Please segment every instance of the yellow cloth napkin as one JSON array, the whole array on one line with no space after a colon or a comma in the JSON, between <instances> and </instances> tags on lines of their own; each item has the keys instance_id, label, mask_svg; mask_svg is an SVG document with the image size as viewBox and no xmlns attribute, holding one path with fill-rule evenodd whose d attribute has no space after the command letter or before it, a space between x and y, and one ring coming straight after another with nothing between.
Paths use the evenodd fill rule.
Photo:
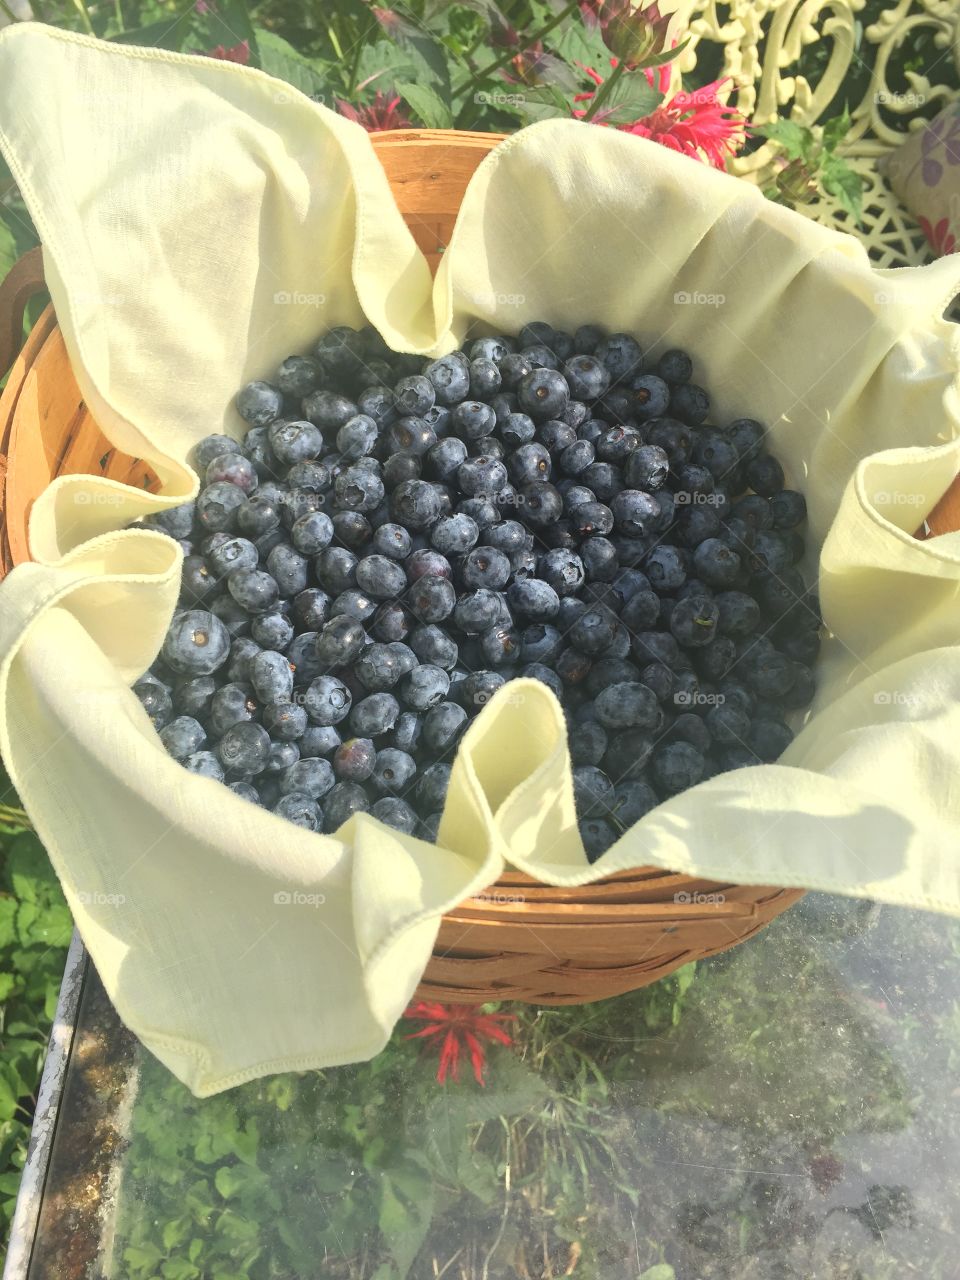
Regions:
<instances>
[{"instance_id":1,"label":"yellow cloth napkin","mask_svg":"<svg viewBox=\"0 0 960 1280\"><path fill-rule=\"evenodd\" d=\"M0 750L57 868L86 944L123 1019L192 1091L204 1095L268 1072L369 1058L383 1046L426 964L442 912L492 881L507 863L554 884L579 884L642 862L744 883L799 885L960 914L960 533L920 543L910 536L958 471L957 329L941 317L960 280L960 263L877 272L858 243L766 202L752 187L626 134L572 121L544 122L507 139L478 169L435 283L400 216L365 132L265 75L232 64L113 45L25 23L0 34L0 145L41 233L51 294L80 386L104 431L119 448L150 458L166 484L161 498L89 476L57 479L35 504L29 530L36 563L15 569L0 588ZM501 689L472 724L459 751L437 847L358 815L332 838L303 832L170 760L128 686L154 659L175 603L181 555L162 535L123 529L137 515L185 500L197 489L188 450L210 430L241 431L233 393L335 324L373 322L393 348L428 353L450 351L474 322L512 331L538 316L568 328L589 320L632 331L658 346L690 346L721 423L748 414L771 424L773 448L809 502L807 577L819 572L827 639L814 709L780 763L721 775L657 807L591 868L577 836L561 708L546 687L527 680Z\"/></svg>"}]
</instances>

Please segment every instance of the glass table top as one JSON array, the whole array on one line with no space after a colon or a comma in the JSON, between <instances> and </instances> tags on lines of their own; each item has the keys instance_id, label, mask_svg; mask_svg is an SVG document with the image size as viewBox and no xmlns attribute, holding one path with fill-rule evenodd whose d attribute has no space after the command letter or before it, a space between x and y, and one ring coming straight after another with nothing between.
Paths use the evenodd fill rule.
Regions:
<instances>
[{"instance_id":1,"label":"glass table top","mask_svg":"<svg viewBox=\"0 0 960 1280\"><path fill-rule=\"evenodd\" d=\"M368 1064L260 1080L211 1099L196 1100L121 1028L93 973L85 982L29 1275L32 1280L530 1280L570 1276L585 1280L953 1280L960 1275L960 922L930 914L811 894L752 941L631 995L573 1008L488 1007L466 1011L426 1009L402 1021L387 1051ZM453 1079L452 1044L461 1050Z\"/></svg>"}]
</instances>

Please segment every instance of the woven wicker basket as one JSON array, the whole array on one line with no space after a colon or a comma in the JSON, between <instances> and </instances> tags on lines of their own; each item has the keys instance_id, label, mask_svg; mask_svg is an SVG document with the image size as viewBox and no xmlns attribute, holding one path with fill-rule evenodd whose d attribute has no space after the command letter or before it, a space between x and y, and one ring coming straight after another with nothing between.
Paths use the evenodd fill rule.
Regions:
<instances>
[{"instance_id":1,"label":"woven wicker basket","mask_svg":"<svg viewBox=\"0 0 960 1280\"><path fill-rule=\"evenodd\" d=\"M725 950L748 938L801 897L801 890L716 883L647 867L617 874L592 885L570 889L547 887L517 872L507 873L482 897L468 900L445 917L417 997L450 1003L509 999L548 1004L582 1003L615 995L652 983L685 963ZM156 489L157 479L146 462L120 454L104 439L81 398L52 309L47 308L18 354L24 305L44 285L39 249L23 258L0 287L0 373L14 364L0 403L0 516L3 522L0 576L28 558L27 519L32 501L56 475L96 472L130 484ZM499 139L496 135L407 130L372 135L400 208L434 270L448 238L467 182L482 157ZM955 484L928 523L934 533L960 527L960 485ZM721 901L703 902L706 895L718 895Z\"/></svg>"}]
</instances>

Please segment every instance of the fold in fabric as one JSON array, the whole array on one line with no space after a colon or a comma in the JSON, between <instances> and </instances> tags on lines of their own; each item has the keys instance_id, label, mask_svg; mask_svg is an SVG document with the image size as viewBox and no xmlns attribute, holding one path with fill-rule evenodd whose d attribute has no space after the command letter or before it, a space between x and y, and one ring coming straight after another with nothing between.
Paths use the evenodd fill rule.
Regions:
<instances>
[{"instance_id":1,"label":"fold in fabric","mask_svg":"<svg viewBox=\"0 0 960 1280\"><path fill-rule=\"evenodd\" d=\"M34 563L16 568L0 587L0 751L57 869L79 928L122 1019L177 1076L202 1096L266 1073L364 1060L384 1046L430 956L442 914L513 866L551 884L576 885L643 863L735 883L803 886L960 914L960 533L918 542L912 535L960 469L957 329L942 318L960 278L949 258L925 268L874 271L861 245L764 200L754 188L640 139L575 121L548 121L514 135L486 157L471 182L435 282L401 217L366 132L259 72L209 59L117 46L24 23L0 33L0 146L41 233L49 288L79 386L111 443L152 463L165 486L157 497L96 477L60 477L34 504L29 529ZM809 503L805 576L818 576L827 630L815 703L780 762L718 776L658 806L590 867L577 832L564 715L552 692L530 679L505 685L473 721L458 750L437 846L400 834L361 814L331 837L304 832L173 762L128 686L155 659L177 599L181 552L162 535L125 528L138 515L183 501L197 490L189 449L214 429L241 435L234 393L335 324L373 323L395 349L436 355L455 347L471 325L513 332L535 317L569 328L591 320L635 332L649 347L688 346L722 423L747 414L770 424L771 447Z\"/></svg>"}]
</instances>

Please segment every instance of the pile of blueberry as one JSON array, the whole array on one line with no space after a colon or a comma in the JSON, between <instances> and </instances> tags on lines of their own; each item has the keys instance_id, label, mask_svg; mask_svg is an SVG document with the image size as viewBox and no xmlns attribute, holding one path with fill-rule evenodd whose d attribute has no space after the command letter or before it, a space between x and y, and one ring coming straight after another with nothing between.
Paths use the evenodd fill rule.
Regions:
<instances>
[{"instance_id":1,"label":"pile of blueberry","mask_svg":"<svg viewBox=\"0 0 960 1280\"><path fill-rule=\"evenodd\" d=\"M661 800L727 769L776 760L793 737L785 716L811 702L820 626L819 606L799 574L805 504L764 446L765 427L750 418L713 426L708 394L692 380L692 359L676 348L647 363L635 338L586 324L571 335L535 321L514 337L483 337L435 361L393 353L373 329L333 328L309 355L290 355L271 382L253 381L238 394L237 409L249 427L242 441L212 434L195 451L202 487L197 500L144 521L178 540L185 551L180 602L157 664L134 688L170 753L183 764L307 829L333 832L356 811L366 811L402 831L434 840L458 740L497 688L515 676L535 677L556 693L567 715L581 834L592 859Z\"/></svg>"}]
</instances>

